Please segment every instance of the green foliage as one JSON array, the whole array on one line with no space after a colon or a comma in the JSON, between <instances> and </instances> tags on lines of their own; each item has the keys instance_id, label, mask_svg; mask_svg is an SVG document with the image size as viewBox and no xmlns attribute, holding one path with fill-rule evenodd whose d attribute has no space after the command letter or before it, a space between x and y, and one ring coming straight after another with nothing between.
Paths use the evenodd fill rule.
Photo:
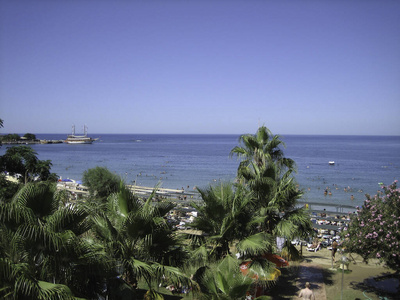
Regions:
<instances>
[{"instance_id":1,"label":"green foliage","mask_svg":"<svg viewBox=\"0 0 400 300\"><path fill-rule=\"evenodd\" d=\"M21 184L7 180L5 175L4 174L0 174L0 202L1 200L2 199L8 201L11 199L18 190Z\"/></svg>"},{"instance_id":2,"label":"green foliage","mask_svg":"<svg viewBox=\"0 0 400 300\"><path fill-rule=\"evenodd\" d=\"M26 133L23 137L28 140L36 140L36 135L31 133Z\"/></svg>"},{"instance_id":3,"label":"green foliage","mask_svg":"<svg viewBox=\"0 0 400 300\"><path fill-rule=\"evenodd\" d=\"M284 166L288 168L293 168L294 164L293 160L284 157L283 151L280 147L285 145L278 135L273 135L269 129L264 126L260 126L255 135L251 134L244 134L239 137L239 146L234 147L231 151L231 156L236 155L242 160L239 165L239 169L245 166L249 166L252 162L257 166L264 166L271 163L276 164L280 169Z\"/></svg>"},{"instance_id":4,"label":"green foliage","mask_svg":"<svg viewBox=\"0 0 400 300\"><path fill-rule=\"evenodd\" d=\"M382 191L373 197L366 195L366 199L362 207L357 210L357 214L351 217L351 221L349 227L344 230L343 234L344 242L343 246L346 247L346 251L356 253L360 255L366 260L370 258L378 258L387 264L387 266L399 272L400 268L400 190L397 186L397 180L389 186L382 185Z\"/></svg>"},{"instance_id":5,"label":"green foliage","mask_svg":"<svg viewBox=\"0 0 400 300\"><path fill-rule=\"evenodd\" d=\"M227 256L216 263L210 263L207 267L199 268L193 277L200 287L200 294L197 296L201 299L244 299L253 282L251 278L243 275L240 271L239 261L235 258L231 256Z\"/></svg>"},{"instance_id":6,"label":"green foliage","mask_svg":"<svg viewBox=\"0 0 400 300\"><path fill-rule=\"evenodd\" d=\"M6 134L8 135L1 136L1 141L4 142L15 142L20 140L22 138L17 134Z\"/></svg>"},{"instance_id":7,"label":"green foliage","mask_svg":"<svg viewBox=\"0 0 400 300\"><path fill-rule=\"evenodd\" d=\"M159 203L153 204L151 200L155 192L144 202L138 199L121 181L118 192L111 194L107 199L105 211L97 207L92 210L93 231L97 239L104 244L109 255L114 261L121 277L132 287L136 286L139 279L144 279L150 289L153 281L160 282L163 275L174 282L179 282L188 278L175 267L182 266L185 254L171 228L166 221L165 216L174 206L169 203Z\"/></svg>"},{"instance_id":8,"label":"green foliage","mask_svg":"<svg viewBox=\"0 0 400 300\"><path fill-rule=\"evenodd\" d=\"M27 146L15 146L7 149L6 153L2 156L0 156L0 171L7 171L11 175L18 175L20 180L25 183L36 180L43 180L41 181L50 180L55 181L56 175L51 173L50 171L52 164L50 160L40 160L37 158L37 154L31 147Z\"/></svg>"},{"instance_id":9,"label":"green foliage","mask_svg":"<svg viewBox=\"0 0 400 300\"><path fill-rule=\"evenodd\" d=\"M76 299L73 295L80 295L91 298L102 292L101 282L110 269L102 251L102 247L84 238L84 234L89 231L88 212L77 204L65 206L60 200L54 184L41 182L26 184L14 197L10 203L0 203L0 297L8 299Z\"/></svg>"},{"instance_id":10,"label":"green foliage","mask_svg":"<svg viewBox=\"0 0 400 300\"><path fill-rule=\"evenodd\" d=\"M307 214L301 209L296 208L297 200L301 198L302 192L297 189L293 174L295 167L294 161L285 157L281 147L283 143L277 135L273 135L266 127L262 126L257 131L255 135L247 134L241 136L239 140L240 145L232 149L231 155L236 155L243 160L239 163L237 181L246 189L253 199L251 202L253 212L257 217L257 224L259 228L276 237L284 237L291 240L295 236L306 234L312 232L312 225Z\"/></svg>"},{"instance_id":11,"label":"green foliage","mask_svg":"<svg viewBox=\"0 0 400 300\"><path fill-rule=\"evenodd\" d=\"M165 298L160 294L158 293L154 290L151 289L147 291L143 299L146 300L162 300Z\"/></svg>"},{"instance_id":12,"label":"green foliage","mask_svg":"<svg viewBox=\"0 0 400 300\"><path fill-rule=\"evenodd\" d=\"M88 170L83 173L83 184L88 187L89 190L92 195L95 195L104 200L106 198L111 194L117 192L119 187L120 181L121 180L119 176L110 172L107 168L98 166Z\"/></svg>"},{"instance_id":13,"label":"green foliage","mask_svg":"<svg viewBox=\"0 0 400 300\"><path fill-rule=\"evenodd\" d=\"M251 224L254 220L254 212L250 209L251 205L251 199L248 194L241 193L242 189L238 187L234 190L231 184L227 183L214 187L211 186L207 189L198 189L203 199L203 204L192 203L192 205L198 212L198 216L192 225L193 227L206 233L207 234L206 241L208 245L212 247L211 254L216 258L221 258L230 253L230 249L237 246L238 244L242 245L241 250L261 254L272 248L269 239L256 239L252 230ZM250 240L257 240L259 244L250 243Z\"/></svg>"},{"instance_id":14,"label":"green foliage","mask_svg":"<svg viewBox=\"0 0 400 300\"><path fill-rule=\"evenodd\" d=\"M289 241L296 236L304 236L312 232L312 225L309 216L305 210L296 207L297 201L302 195L301 191L297 189L293 174L295 170L294 161L285 157L281 148L283 143L278 136L274 136L266 127L260 127L255 135L247 134L240 137L240 145L232 149L231 155L237 155L241 160L239 166L235 185L229 184L224 184L206 189L199 189L203 202L191 204L199 213L192 226L204 232L203 241L194 235L192 237L193 245L202 246L193 250L190 262L198 266L195 277L201 289L208 299L232 299L244 297L251 285L243 286L233 282L228 273L237 274L232 270L225 270L223 274L218 268L222 268L223 264L212 270L209 266L210 262L226 257L230 257L230 252L234 251L252 259L252 271L257 273L259 278L268 278L270 267L260 255L274 251L276 237L283 237ZM290 245L285 248L286 256L298 257L297 249ZM233 286L237 287L240 293L235 295ZM236 279L242 278L237 275Z\"/></svg>"}]
</instances>

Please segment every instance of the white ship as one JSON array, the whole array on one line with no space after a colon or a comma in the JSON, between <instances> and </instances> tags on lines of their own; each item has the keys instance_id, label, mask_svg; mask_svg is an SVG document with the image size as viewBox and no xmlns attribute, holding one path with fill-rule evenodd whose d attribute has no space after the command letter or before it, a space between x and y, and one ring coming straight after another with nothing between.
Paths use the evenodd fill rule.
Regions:
<instances>
[{"instance_id":1,"label":"white ship","mask_svg":"<svg viewBox=\"0 0 400 300\"><path fill-rule=\"evenodd\" d=\"M84 129L84 135L75 135L75 125L73 125L72 128L72 134L67 136L67 139L63 142L70 144L90 144L97 140L99 140L87 136L87 128L85 124Z\"/></svg>"}]
</instances>

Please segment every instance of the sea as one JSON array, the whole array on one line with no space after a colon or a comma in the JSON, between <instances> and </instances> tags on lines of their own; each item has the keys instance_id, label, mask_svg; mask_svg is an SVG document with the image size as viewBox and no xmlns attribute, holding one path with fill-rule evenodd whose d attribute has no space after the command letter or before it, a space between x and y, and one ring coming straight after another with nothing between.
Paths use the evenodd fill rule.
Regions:
<instances>
[{"instance_id":1,"label":"sea","mask_svg":"<svg viewBox=\"0 0 400 300\"><path fill-rule=\"evenodd\" d=\"M239 144L239 135L145 134L92 134L92 138L99 138L95 143L86 145L68 144L36 144L31 146L41 160L51 160L52 166L51 171L64 179L82 180L84 171L99 166L108 168L112 172L121 176L126 183L149 187L153 187L159 184L164 188L192 190L196 187L206 187L210 185L218 185L222 182L234 181L239 163L238 157L230 156L231 150ZM365 194L375 195L381 188L381 184L389 185L400 177L400 136L330 136L308 135L282 135L281 138L285 144L284 155L296 161L297 171L293 176L304 193L302 200L309 202L330 203L341 205L361 206L365 199ZM36 134L38 139L56 140L67 138L62 134ZM9 145L3 145L0 149L0 155L4 154ZM329 161L334 161L335 165L330 165Z\"/></svg>"}]
</instances>

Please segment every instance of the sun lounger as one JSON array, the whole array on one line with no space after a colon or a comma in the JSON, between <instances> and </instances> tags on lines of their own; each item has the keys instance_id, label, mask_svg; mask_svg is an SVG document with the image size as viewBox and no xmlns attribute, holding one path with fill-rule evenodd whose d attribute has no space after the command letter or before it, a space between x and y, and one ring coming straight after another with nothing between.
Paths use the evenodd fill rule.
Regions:
<instances>
[{"instance_id":1,"label":"sun lounger","mask_svg":"<svg viewBox=\"0 0 400 300\"><path fill-rule=\"evenodd\" d=\"M316 251L320 250L321 246L321 243L320 243L315 247L312 246L312 245L308 247L307 246L307 250L313 252L318 252Z\"/></svg>"}]
</instances>

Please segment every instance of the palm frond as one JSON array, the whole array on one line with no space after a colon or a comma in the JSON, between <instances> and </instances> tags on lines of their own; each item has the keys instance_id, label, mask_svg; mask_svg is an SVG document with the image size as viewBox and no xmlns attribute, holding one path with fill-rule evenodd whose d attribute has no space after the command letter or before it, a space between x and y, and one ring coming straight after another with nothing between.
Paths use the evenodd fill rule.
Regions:
<instances>
[{"instance_id":1,"label":"palm frond","mask_svg":"<svg viewBox=\"0 0 400 300\"><path fill-rule=\"evenodd\" d=\"M145 294L143 299L148 300L164 300L164 299L163 295L159 293L153 289L149 289Z\"/></svg>"},{"instance_id":2,"label":"palm frond","mask_svg":"<svg viewBox=\"0 0 400 300\"><path fill-rule=\"evenodd\" d=\"M101 239L107 242L110 242L114 240L114 238L118 236L118 232L106 216L100 216L96 214L91 216L92 227L91 227L99 237Z\"/></svg>"},{"instance_id":3,"label":"palm frond","mask_svg":"<svg viewBox=\"0 0 400 300\"><path fill-rule=\"evenodd\" d=\"M52 215L47 218L47 224L53 231L58 232L66 230L70 230L77 235L79 235L89 230L90 229L90 225L87 218L89 214L84 208L76 204L69 203L55 211Z\"/></svg>"},{"instance_id":4,"label":"palm frond","mask_svg":"<svg viewBox=\"0 0 400 300\"><path fill-rule=\"evenodd\" d=\"M272 248L273 242L273 238L269 235L263 232L261 232L248 237L240 241L236 246L237 251L241 254L247 254L245 255L255 256L260 255L266 252Z\"/></svg>"},{"instance_id":5,"label":"palm frond","mask_svg":"<svg viewBox=\"0 0 400 300\"><path fill-rule=\"evenodd\" d=\"M241 274L238 260L231 256L227 256L222 260L205 267L199 268L193 277L198 284L203 294L204 299L243 299L254 280Z\"/></svg>"},{"instance_id":6,"label":"palm frond","mask_svg":"<svg viewBox=\"0 0 400 300\"><path fill-rule=\"evenodd\" d=\"M151 278L154 274L151 265L143 261L131 257L127 259L123 259L122 261L126 268L128 268L132 270L135 275L139 278Z\"/></svg>"},{"instance_id":7,"label":"palm frond","mask_svg":"<svg viewBox=\"0 0 400 300\"><path fill-rule=\"evenodd\" d=\"M187 264L196 266L205 265L209 260L209 253L206 246L202 245L202 246L195 248L190 254Z\"/></svg>"},{"instance_id":8,"label":"palm frond","mask_svg":"<svg viewBox=\"0 0 400 300\"><path fill-rule=\"evenodd\" d=\"M57 209L59 204L55 198L53 197L55 192L55 184L51 184L46 182L39 182L37 183L28 183L20 190L16 194L13 198L12 203L22 207L26 207L32 209L36 215L40 217L44 217L49 215Z\"/></svg>"},{"instance_id":9,"label":"palm frond","mask_svg":"<svg viewBox=\"0 0 400 300\"><path fill-rule=\"evenodd\" d=\"M34 299L38 297L39 291L39 287L37 281L34 280L29 277L24 273L20 273L15 279L15 283L13 288L14 292L13 294L14 298L18 298L18 296L26 297L27 298Z\"/></svg>"},{"instance_id":10,"label":"palm frond","mask_svg":"<svg viewBox=\"0 0 400 300\"><path fill-rule=\"evenodd\" d=\"M156 279L159 280L164 277L169 279L172 282L176 284L179 283L187 283L190 281L188 277L178 268L160 264L156 263L152 263L151 266Z\"/></svg>"},{"instance_id":11,"label":"palm frond","mask_svg":"<svg viewBox=\"0 0 400 300\"><path fill-rule=\"evenodd\" d=\"M0 258L0 282L3 284L12 278L13 272L15 272L13 266L14 268L14 265L12 261L10 259L6 258Z\"/></svg>"},{"instance_id":12,"label":"palm frond","mask_svg":"<svg viewBox=\"0 0 400 300\"><path fill-rule=\"evenodd\" d=\"M71 300L80 299L75 297L71 291L66 285L58 284L42 281L38 281L38 299L40 299L47 300L45 299L54 300L64 299L67 300Z\"/></svg>"},{"instance_id":13,"label":"palm frond","mask_svg":"<svg viewBox=\"0 0 400 300\"><path fill-rule=\"evenodd\" d=\"M294 224L289 220L281 219L276 225L274 229L274 234L277 236L285 237L290 239L295 237L298 229L296 225Z\"/></svg>"}]
</instances>

